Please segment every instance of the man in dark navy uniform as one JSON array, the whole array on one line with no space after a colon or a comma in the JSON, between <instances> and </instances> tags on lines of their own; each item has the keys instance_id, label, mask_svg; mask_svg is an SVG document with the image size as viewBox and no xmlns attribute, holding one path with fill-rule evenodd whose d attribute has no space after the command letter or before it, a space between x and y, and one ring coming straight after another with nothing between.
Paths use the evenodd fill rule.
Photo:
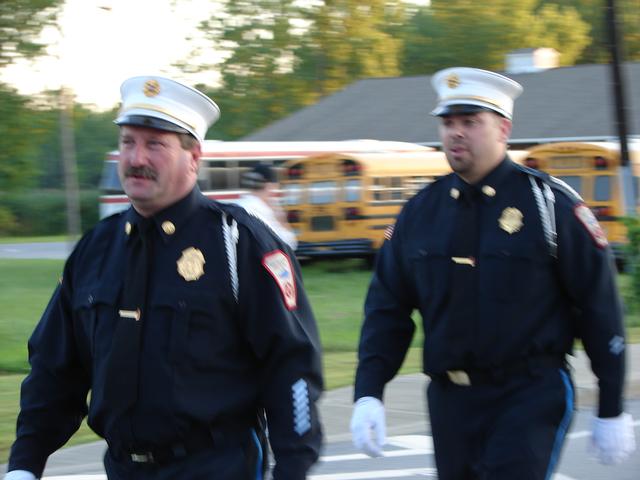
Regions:
<instances>
[{"instance_id":1,"label":"man in dark navy uniform","mask_svg":"<svg viewBox=\"0 0 640 480\"><path fill-rule=\"evenodd\" d=\"M104 464L109 479L186 479L251 480L263 478L267 456L265 422L269 422L269 440L275 459L274 480L303 479L318 456L322 436L316 404L322 389L320 346L315 321L300 280L300 270L289 248L261 223L236 206L219 204L204 197L196 185L202 142L207 129L220 115L216 104L200 92L163 77L133 77L122 84L122 109L116 121L120 128L119 177L133 207L104 220L82 238L68 260L59 284L29 342L30 373L23 383L16 441L12 447L6 480L29 480L41 476L48 456L68 440L88 413L88 425L108 443Z\"/></svg>"},{"instance_id":2,"label":"man in dark navy uniform","mask_svg":"<svg viewBox=\"0 0 640 480\"><path fill-rule=\"evenodd\" d=\"M398 218L393 233L381 250L366 300L355 386L355 405L351 423L354 444L372 456L382 455L385 433L383 397L385 384L398 372L416 328L410 316L415 308L420 311L424 328L423 371L431 377L427 394L439 480L496 479L549 479L554 470L574 410L574 388L565 362L575 339L580 337L600 383L599 408L593 422L592 448L603 463L617 463L636 448L631 416L623 411L624 337L621 308L615 282L611 251L594 216L574 191L555 179L513 163L506 154L514 101L522 86L502 75L471 68L451 68L439 72L431 79L440 99L433 113L441 118L440 137L453 173L435 181L406 204Z\"/></svg>"}]
</instances>

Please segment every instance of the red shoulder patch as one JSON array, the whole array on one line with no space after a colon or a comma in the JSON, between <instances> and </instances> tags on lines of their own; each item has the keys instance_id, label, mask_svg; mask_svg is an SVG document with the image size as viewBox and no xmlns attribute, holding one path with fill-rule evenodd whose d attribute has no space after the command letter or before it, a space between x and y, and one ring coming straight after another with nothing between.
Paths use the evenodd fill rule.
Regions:
<instances>
[{"instance_id":1,"label":"red shoulder patch","mask_svg":"<svg viewBox=\"0 0 640 480\"><path fill-rule=\"evenodd\" d=\"M280 250L276 250L267 254L263 257L262 264L275 280L282 294L287 310L293 310L297 308L297 296L295 279L291 262L287 254Z\"/></svg>"},{"instance_id":2,"label":"red shoulder patch","mask_svg":"<svg viewBox=\"0 0 640 480\"><path fill-rule=\"evenodd\" d=\"M590 208L582 203L574 206L574 213L578 219L583 225L591 236L598 248L604 248L609 244L605 233Z\"/></svg>"}]
</instances>

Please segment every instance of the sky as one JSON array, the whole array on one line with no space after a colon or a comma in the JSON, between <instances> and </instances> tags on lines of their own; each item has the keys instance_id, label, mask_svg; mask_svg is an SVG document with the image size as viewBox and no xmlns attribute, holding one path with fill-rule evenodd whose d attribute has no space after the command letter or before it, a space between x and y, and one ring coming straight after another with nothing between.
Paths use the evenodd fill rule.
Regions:
<instances>
[{"instance_id":1,"label":"sky","mask_svg":"<svg viewBox=\"0 0 640 480\"><path fill-rule=\"evenodd\" d=\"M67 0L60 18L59 28L52 27L42 32L42 41L51 46L47 50L49 55L34 62L23 62L7 67L0 78L16 87L20 93L29 95L48 89L57 89L63 84L72 89L78 102L94 105L99 109L110 109L119 103L119 87L123 80L131 76L143 74L160 74L191 84L205 80L210 85L215 83L217 72L195 75L186 74L171 65L175 62L186 59L192 48L186 38L198 34L197 25L216 7L213 0L181 0L181 4L190 4L190 8L174 11L169 0Z\"/></svg>"},{"instance_id":2,"label":"sky","mask_svg":"<svg viewBox=\"0 0 640 480\"><path fill-rule=\"evenodd\" d=\"M214 69L198 74L189 74L171 65L187 58L193 46L186 38L202 36L197 28L200 21L210 17L218 7L217 0L180 0L181 10L175 10L170 0L66 0L57 28L51 27L42 32L41 41L48 45L47 54L34 62L22 61L8 67L0 73L0 80L15 86L21 94L30 95L49 89L56 90L62 85L71 89L77 101L102 110L113 108L120 102L119 88L122 81L131 76L155 74L164 75L191 85L202 83L213 86L220 76ZM207 60L214 63L217 59L216 52L209 47ZM428 4L429 0L406 0L416 4Z\"/></svg>"}]
</instances>

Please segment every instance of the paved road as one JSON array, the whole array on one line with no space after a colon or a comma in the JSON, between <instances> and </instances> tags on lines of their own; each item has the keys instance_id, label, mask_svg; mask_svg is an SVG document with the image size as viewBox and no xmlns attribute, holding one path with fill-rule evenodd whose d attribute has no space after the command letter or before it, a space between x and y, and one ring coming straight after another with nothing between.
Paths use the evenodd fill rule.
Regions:
<instances>
[{"instance_id":1,"label":"paved road","mask_svg":"<svg viewBox=\"0 0 640 480\"><path fill-rule=\"evenodd\" d=\"M351 445L348 425L352 407L352 386L327 392L319 405L326 434L326 446L321 461L310 474L309 480L358 480L396 478L415 480L426 478L436 478L432 453L430 449L429 425L425 412L424 394L427 381L423 375L416 374L397 377L388 385L385 396L389 443L385 448L387 455L379 459L370 459L356 452ZM582 351L577 353L572 362L578 407L555 480L637 480L640 469L640 452L627 462L615 467L602 467L587 455L587 444L589 436L589 422L595 405L596 395L596 381L589 369L588 360ZM101 459L105 446L103 442L96 443L63 449L50 457L45 474L48 480L105 480ZM626 408L635 416L636 436L640 441L640 343L628 348L627 404ZM0 466L0 472L4 471L5 466Z\"/></svg>"},{"instance_id":2,"label":"paved road","mask_svg":"<svg viewBox=\"0 0 640 480\"><path fill-rule=\"evenodd\" d=\"M0 244L0 258L25 259L66 259L72 249L73 243L59 242L45 242L41 243Z\"/></svg>"}]
</instances>

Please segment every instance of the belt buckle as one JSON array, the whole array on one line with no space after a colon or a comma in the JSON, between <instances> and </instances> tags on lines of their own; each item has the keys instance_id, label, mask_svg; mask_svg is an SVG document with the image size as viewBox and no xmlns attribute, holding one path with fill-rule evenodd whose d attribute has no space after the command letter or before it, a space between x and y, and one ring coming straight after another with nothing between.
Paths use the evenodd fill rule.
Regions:
<instances>
[{"instance_id":1,"label":"belt buckle","mask_svg":"<svg viewBox=\"0 0 640 480\"><path fill-rule=\"evenodd\" d=\"M461 370L447 370L446 373L450 381L456 385L463 386L471 386L471 380L469 376L465 371Z\"/></svg>"},{"instance_id":2,"label":"belt buckle","mask_svg":"<svg viewBox=\"0 0 640 480\"><path fill-rule=\"evenodd\" d=\"M137 463L154 463L154 459L152 454L151 452L147 452L145 453L131 453L130 456L132 462Z\"/></svg>"}]
</instances>

